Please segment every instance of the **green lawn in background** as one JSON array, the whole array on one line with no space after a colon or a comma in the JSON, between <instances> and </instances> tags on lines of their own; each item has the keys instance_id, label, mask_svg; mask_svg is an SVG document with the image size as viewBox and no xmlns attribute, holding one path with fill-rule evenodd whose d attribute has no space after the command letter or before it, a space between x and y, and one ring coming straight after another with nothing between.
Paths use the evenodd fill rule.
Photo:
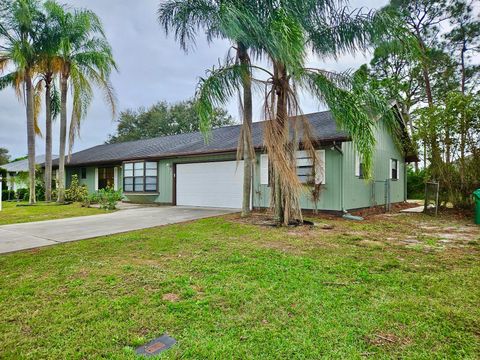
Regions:
<instances>
[{"instance_id":1,"label":"green lawn in background","mask_svg":"<svg viewBox=\"0 0 480 360\"><path fill-rule=\"evenodd\" d=\"M400 358L412 359L449 358L478 358L480 354L480 230L467 221L443 217L437 219L423 215L400 215L376 216L367 221L355 222L328 218L315 221L335 226L328 230L321 227L280 229L242 223L234 216L215 218L104 237L0 256L0 359L135 359L134 348L166 332L179 343L163 354L162 359L326 359Z\"/></svg>"},{"instance_id":2,"label":"green lawn in background","mask_svg":"<svg viewBox=\"0 0 480 360\"><path fill-rule=\"evenodd\" d=\"M0 212L0 225L38 221L47 220L58 219L79 216L92 215L105 213L107 211L96 208L90 208L82 207L80 203L74 203L66 205L60 205L53 202L51 203L39 202L35 205L29 206L17 206L18 204L23 205L27 205L27 202L9 202L3 201L2 204L3 209Z\"/></svg>"}]
</instances>

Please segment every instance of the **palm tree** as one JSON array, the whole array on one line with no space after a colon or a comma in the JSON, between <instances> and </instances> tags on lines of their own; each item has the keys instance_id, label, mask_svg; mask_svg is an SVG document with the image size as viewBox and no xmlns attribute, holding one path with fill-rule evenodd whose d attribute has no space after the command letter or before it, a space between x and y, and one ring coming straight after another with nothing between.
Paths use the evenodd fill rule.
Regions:
<instances>
[{"instance_id":1,"label":"palm tree","mask_svg":"<svg viewBox=\"0 0 480 360\"><path fill-rule=\"evenodd\" d=\"M53 121L58 115L60 107L58 93L55 87L55 77L59 74L62 63L58 56L61 36L60 30L53 20L53 16L56 6L54 2L48 1L44 4L46 15L45 24L40 35L40 45L38 71L40 77L36 87L36 96L40 98L43 92L45 97L45 171L44 175L45 191L45 201L50 202L52 191L52 125ZM39 104L41 100L38 99L35 103Z\"/></svg>"},{"instance_id":2,"label":"palm tree","mask_svg":"<svg viewBox=\"0 0 480 360\"><path fill-rule=\"evenodd\" d=\"M191 46L195 44L196 32L200 29L204 29L209 41L215 38L224 38L231 41L236 52L235 63L243 68L241 86L237 93L243 92L240 98L240 104L242 123L242 129L237 154L237 160L244 159L244 165L242 216L244 217L250 214L252 180L252 169L254 154L252 135L252 97L249 49L252 43L246 33L238 26L238 22L249 19L236 16L237 14L231 12L235 5L245 7L254 6L255 1L233 1L227 2L215 0L201 0L197 1L183 0L169 0L160 4L158 12L159 21L164 28L167 35L172 31L180 44L181 48L187 52ZM205 117L201 123L201 129L207 136L211 128L210 117Z\"/></svg>"},{"instance_id":3,"label":"palm tree","mask_svg":"<svg viewBox=\"0 0 480 360\"><path fill-rule=\"evenodd\" d=\"M72 90L73 98L69 134L69 155L72 150L75 138L79 133L81 123L93 98L93 89L91 85L95 85L104 92L105 98L114 116L116 101L112 85L109 80L111 72L117 69L112 53L111 47L106 39L101 21L93 12L83 9L70 11L51 0L48 6L51 17L61 31L60 47L57 56L61 64L60 69L60 124L59 170L58 175L59 181L57 202L64 203L65 177L65 157L67 137L67 99L69 86Z\"/></svg>"},{"instance_id":4,"label":"palm tree","mask_svg":"<svg viewBox=\"0 0 480 360\"><path fill-rule=\"evenodd\" d=\"M251 66L266 75L267 80L251 78L253 82L263 86L265 117L267 121L264 141L273 171L273 187L272 206L275 210L276 221L280 224L287 224L294 220L303 220L298 199L303 188L296 174L295 152L300 146L309 152L314 164L320 161L315 154L308 122L300 116L298 121L292 122L288 120L290 116L301 115L298 99L298 88L302 88L329 107L338 124L351 135L357 151L361 154L365 165L365 174L368 179L371 173L375 141L374 132L375 123L371 116L386 113L386 106L359 85L358 81L347 73L341 74L305 67L306 52L310 48L323 58L367 49L368 45L390 35L388 29L397 31L388 14L351 12L342 7L336 8L330 2L310 0L273 3L269 1L259 2L258 11L253 12L248 8L236 6L238 16L251 18L250 25L242 30L256 40L255 49L272 64L273 71ZM211 108L225 104L241 83L242 73L236 64L228 63L211 71L206 79L201 79L197 93L197 98L204 118L211 117ZM298 137L299 130L303 136Z\"/></svg>"},{"instance_id":5,"label":"palm tree","mask_svg":"<svg viewBox=\"0 0 480 360\"><path fill-rule=\"evenodd\" d=\"M0 82L3 86L13 84L19 96L25 98L27 125L27 137L29 172L29 203L33 205L36 201L35 186L35 135L39 130L36 126L34 112L34 86L33 79L35 75L35 69L38 59L38 35L44 23L38 0L9 0L0 6L0 59L0 72L5 71L9 65L15 68L13 72L3 76Z\"/></svg>"}]
</instances>

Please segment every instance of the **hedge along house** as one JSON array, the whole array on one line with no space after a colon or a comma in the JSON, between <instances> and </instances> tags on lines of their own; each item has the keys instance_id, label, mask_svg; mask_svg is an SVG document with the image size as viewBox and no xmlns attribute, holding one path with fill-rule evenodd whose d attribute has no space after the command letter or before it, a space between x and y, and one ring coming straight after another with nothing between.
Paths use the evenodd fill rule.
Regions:
<instances>
[{"instance_id":1,"label":"hedge along house","mask_svg":"<svg viewBox=\"0 0 480 360\"><path fill-rule=\"evenodd\" d=\"M206 143L202 134L198 132L120 143L99 145L73 154L66 168L66 186L69 186L73 174L77 174L81 184L86 184L90 193L109 186L123 191L125 201L171 205L235 208L242 208L243 161L236 161L236 154L241 125L235 125L212 130L210 141ZM297 174L306 185L301 201L302 208L335 211L348 210L404 201L406 197L406 162L416 159L407 155L404 147L399 148L381 119L375 131L377 140L374 167L374 180L367 183L362 177L362 164L348 134L338 129L330 112L326 111L304 115L309 119L321 162L314 172L311 160L304 151L297 151ZM270 197L268 156L263 151L263 122L255 122L252 129L256 155L253 174L252 204L253 208L265 208L270 206ZM319 174L314 181L320 185L320 196L317 202L313 202L311 179L314 173ZM406 131L401 117L397 114L403 130Z\"/></svg>"}]
</instances>

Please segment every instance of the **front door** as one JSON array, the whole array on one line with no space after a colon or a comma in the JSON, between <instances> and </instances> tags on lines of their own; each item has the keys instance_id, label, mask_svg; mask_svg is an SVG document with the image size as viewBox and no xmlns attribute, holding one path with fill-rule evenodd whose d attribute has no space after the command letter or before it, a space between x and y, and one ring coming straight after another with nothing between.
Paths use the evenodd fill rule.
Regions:
<instances>
[{"instance_id":1,"label":"front door","mask_svg":"<svg viewBox=\"0 0 480 360\"><path fill-rule=\"evenodd\" d=\"M102 168L98 168L98 189L112 188L113 190L114 186L114 168L112 167L106 167Z\"/></svg>"}]
</instances>

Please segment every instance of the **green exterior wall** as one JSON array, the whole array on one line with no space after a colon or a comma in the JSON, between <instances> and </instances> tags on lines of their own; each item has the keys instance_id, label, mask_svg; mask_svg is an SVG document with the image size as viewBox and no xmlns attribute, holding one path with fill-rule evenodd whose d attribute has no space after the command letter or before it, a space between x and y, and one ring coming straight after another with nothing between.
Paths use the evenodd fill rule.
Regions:
<instances>
[{"instance_id":1,"label":"green exterior wall","mask_svg":"<svg viewBox=\"0 0 480 360\"><path fill-rule=\"evenodd\" d=\"M325 183L322 187L320 198L316 208L320 210L332 210L337 211L341 210L341 188L340 188L342 173L342 156L340 152L332 148L325 148L325 175L326 179ZM254 207L270 207L270 186L260 184L260 154L257 154L254 170L253 193L253 201ZM306 186L302 193L300 203L302 208L307 209L314 209L315 205L311 198L311 187Z\"/></svg>"},{"instance_id":2,"label":"green exterior wall","mask_svg":"<svg viewBox=\"0 0 480 360\"><path fill-rule=\"evenodd\" d=\"M390 201L394 203L405 201L405 165L404 156L395 144L390 134L381 120L375 132L375 136L377 141L374 162L373 177L372 181L368 182L355 175L355 155L354 144L351 142L346 142L342 144L342 149L344 158L343 167L344 209L353 209L385 204L385 180L390 178L390 159L398 159L398 180L390 180Z\"/></svg>"},{"instance_id":3,"label":"green exterior wall","mask_svg":"<svg viewBox=\"0 0 480 360\"><path fill-rule=\"evenodd\" d=\"M89 193L95 192L95 167L91 166L86 167L86 179L81 179L81 169L84 167L66 167L66 187L70 186L72 175L76 174L78 177L80 185L86 185L88 189ZM123 186L122 175L123 175L121 165L110 165L118 167L118 186L120 190Z\"/></svg>"},{"instance_id":4,"label":"green exterior wall","mask_svg":"<svg viewBox=\"0 0 480 360\"><path fill-rule=\"evenodd\" d=\"M153 195L147 195L125 194L125 199L128 201L143 203L173 204L173 164L200 162L236 160L236 154L223 154L221 155L195 156L164 159L158 161L158 193Z\"/></svg>"},{"instance_id":5,"label":"green exterior wall","mask_svg":"<svg viewBox=\"0 0 480 360\"><path fill-rule=\"evenodd\" d=\"M301 207L305 209L313 209L337 211L353 209L385 204L385 180L390 177L390 159L397 159L399 179L390 181L390 198L392 203L405 201L405 164L404 157L394 143L381 120L375 132L377 143L374 164L374 180L369 182L355 176L355 154L353 142L344 142L341 147L341 152L333 147L324 148L325 152L325 172L326 182L323 186L317 206L312 201L310 192L312 188L306 187L301 196ZM193 156L164 159L158 161L158 192L154 194L124 194L124 200L138 203L173 204L173 166L177 163L185 163L235 160L236 153L229 154ZM270 188L266 185L260 185L260 153L256 154L253 177L253 207L270 207ZM77 173L81 184L85 184L90 192L95 192L95 167L87 167L87 179L80 179L80 168L66 168L66 181L68 187L72 174ZM121 167L118 167L118 187L123 188L123 172Z\"/></svg>"}]
</instances>

